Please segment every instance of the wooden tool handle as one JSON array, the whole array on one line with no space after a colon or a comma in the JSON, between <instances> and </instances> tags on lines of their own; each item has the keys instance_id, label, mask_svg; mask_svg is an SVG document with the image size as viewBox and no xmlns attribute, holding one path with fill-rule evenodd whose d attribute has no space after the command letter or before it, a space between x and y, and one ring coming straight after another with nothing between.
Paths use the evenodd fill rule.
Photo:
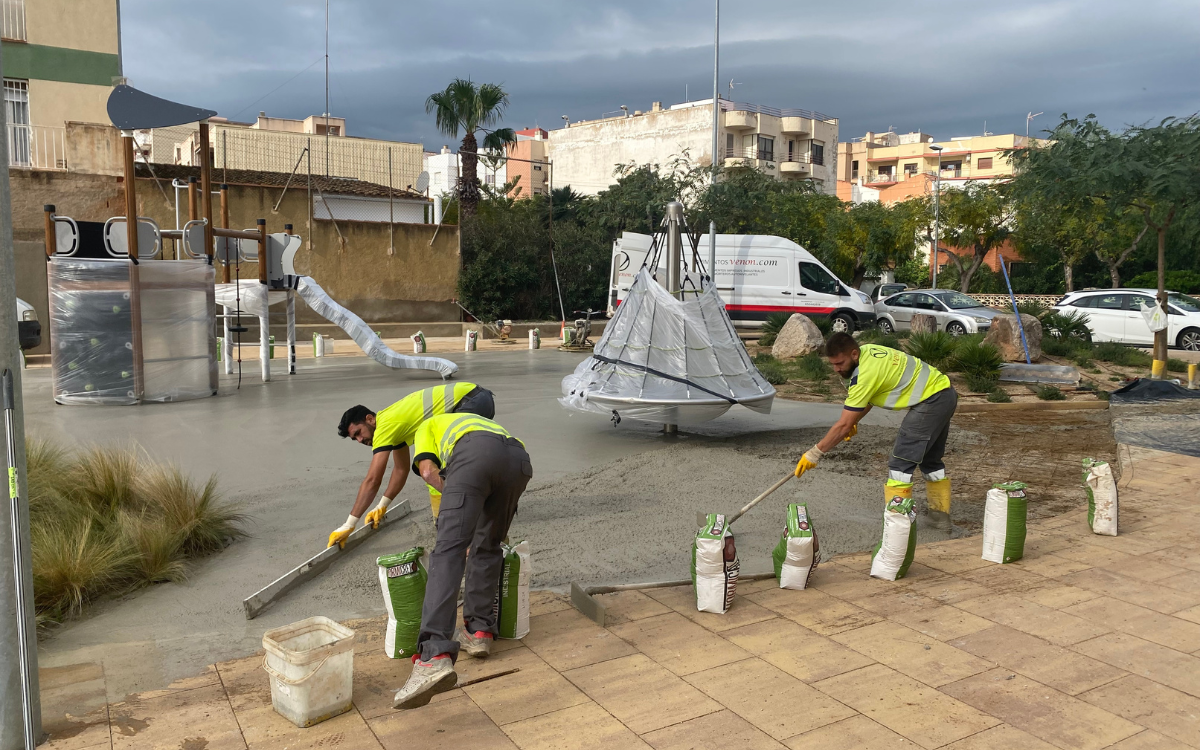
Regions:
<instances>
[{"instance_id":1,"label":"wooden tool handle","mask_svg":"<svg viewBox=\"0 0 1200 750\"><path fill-rule=\"evenodd\" d=\"M727 524L731 524L764 499L780 488L795 476L793 474L789 474L778 481L773 485L746 505L738 512L730 516L727 520Z\"/></svg>"}]
</instances>

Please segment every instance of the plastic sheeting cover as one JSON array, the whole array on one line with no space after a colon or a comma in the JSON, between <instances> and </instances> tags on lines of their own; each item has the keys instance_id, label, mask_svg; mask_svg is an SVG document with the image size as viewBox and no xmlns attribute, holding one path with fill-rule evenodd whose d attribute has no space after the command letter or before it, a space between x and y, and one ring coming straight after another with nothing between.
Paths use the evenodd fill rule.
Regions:
<instances>
[{"instance_id":1,"label":"plastic sheeting cover","mask_svg":"<svg viewBox=\"0 0 1200 750\"><path fill-rule=\"evenodd\" d=\"M713 288L682 301L670 296L643 267L638 273L626 297L595 346L593 354L562 381L561 405L572 410L605 414L616 412L623 418L676 424L699 423L719 417L736 403L768 414L776 391L755 368L734 329L720 297Z\"/></svg>"},{"instance_id":2,"label":"plastic sheeting cover","mask_svg":"<svg viewBox=\"0 0 1200 750\"><path fill-rule=\"evenodd\" d=\"M296 291L313 310L345 331L368 356L387 367L402 369L420 369L437 371L444 380L454 375L459 367L453 362L442 358L421 356L402 355L389 348L383 342L360 317L338 304L310 277L300 276L297 280Z\"/></svg>"},{"instance_id":3,"label":"plastic sheeting cover","mask_svg":"<svg viewBox=\"0 0 1200 750\"><path fill-rule=\"evenodd\" d=\"M137 404L134 364L131 263L125 260L95 260L75 258L53 258L48 265L52 354L56 401L65 404ZM137 266L140 295L144 384L143 401L177 401L212 396L216 380L215 337L212 324L215 313L213 291L216 271L204 261L167 261L145 260Z\"/></svg>"}]
</instances>

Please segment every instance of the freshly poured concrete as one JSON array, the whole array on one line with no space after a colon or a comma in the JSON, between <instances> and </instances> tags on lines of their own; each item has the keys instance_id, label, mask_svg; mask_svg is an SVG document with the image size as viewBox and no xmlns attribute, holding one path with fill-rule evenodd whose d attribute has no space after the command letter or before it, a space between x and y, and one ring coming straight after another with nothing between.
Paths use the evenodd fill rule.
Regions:
<instances>
[{"instance_id":1,"label":"freshly poured concrete","mask_svg":"<svg viewBox=\"0 0 1200 750\"><path fill-rule=\"evenodd\" d=\"M158 687L216 661L256 651L264 630L317 614L339 619L376 615L384 610L373 559L433 539L424 485L412 476L403 492L420 510L250 622L244 619L241 600L321 549L330 530L344 521L369 460L370 450L335 435L340 413L357 402L379 409L410 392L440 382L419 373L391 371L365 359L302 362L297 375L259 383L256 362L246 362L240 391L235 377L222 376L220 396L186 403L117 407L56 406L51 399L48 369L25 372L26 423L32 437L44 436L74 444L136 440L155 458L176 461L198 479L217 472L222 492L252 515L251 537L197 564L185 585L160 584L90 608L86 617L42 638L42 666L102 661L111 697ZM605 418L567 412L556 403L561 378L572 370L581 355L548 350L456 354L460 379L481 383L497 393L498 420L527 443L536 473L511 534L531 540L536 585L657 580L685 577L696 511L732 512L791 469L797 457L836 419L840 406L778 401L769 417L738 408L717 420L664 438L657 426L625 421L615 429ZM839 460L789 485L737 523L738 545L745 571L766 570L787 502L809 501L825 551L865 550L876 540L885 459L899 415L874 411L859 436L841 450L864 458L861 467Z\"/></svg>"}]
</instances>

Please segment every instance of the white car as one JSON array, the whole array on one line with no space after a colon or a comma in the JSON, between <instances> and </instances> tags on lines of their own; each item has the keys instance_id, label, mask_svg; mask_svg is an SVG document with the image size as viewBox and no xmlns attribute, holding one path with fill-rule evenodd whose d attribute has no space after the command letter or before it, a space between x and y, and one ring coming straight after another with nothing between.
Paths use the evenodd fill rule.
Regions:
<instances>
[{"instance_id":1,"label":"white car","mask_svg":"<svg viewBox=\"0 0 1200 750\"><path fill-rule=\"evenodd\" d=\"M1061 313L1086 313L1088 327L1094 342L1115 342L1140 346L1152 346L1154 336L1141 310L1156 306L1156 290L1121 288L1116 289L1087 290L1068 293L1056 303L1053 309ZM1168 346L1193 351L1200 351L1200 301L1190 296L1168 291Z\"/></svg>"},{"instance_id":2,"label":"white car","mask_svg":"<svg viewBox=\"0 0 1200 750\"><path fill-rule=\"evenodd\" d=\"M937 330L944 330L955 336L989 330L993 318L1002 312L986 306L968 295L956 291L943 289L919 289L894 294L876 303L877 325L883 333L890 333L896 330L910 330L912 317L917 314L931 315L937 320Z\"/></svg>"}]
</instances>

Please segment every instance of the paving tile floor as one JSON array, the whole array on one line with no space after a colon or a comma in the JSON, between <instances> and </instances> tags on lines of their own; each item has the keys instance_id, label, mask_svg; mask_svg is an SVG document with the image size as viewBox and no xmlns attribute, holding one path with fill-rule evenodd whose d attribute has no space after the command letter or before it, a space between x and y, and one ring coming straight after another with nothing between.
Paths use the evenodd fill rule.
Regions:
<instances>
[{"instance_id":1,"label":"paving tile floor","mask_svg":"<svg viewBox=\"0 0 1200 750\"><path fill-rule=\"evenodd\" d=\"M868 578L869 555L845 555L821 564L808 591L782 591L773 580L744 582L727 616L695 612L688 587L606 594L607 627L598 627L553 592L534 592L530 635L521 642L500 642L491 659L459 661L462 680L519 670L438 696L426 708L402 712L391 709L392 694L406 680L410 665L382 654L382 618L347 623L356 630L353 710L309 729L298 729L273 711L261 654L212 666L201 674L159 690L107 704L103 669L92 663L42 670L43 713L51 750L174 748L189 750L236 748L390 748L652 749L723 748L833 750L913 748L958 750L1077 749L1157 750L1200 747L1200 519L1192 510L1200 496L1200 458L1121 445L1121 536L1093 536L1081 510L1030 525L1024 560L1002 567L980 560L980 537L923 545L907 578L891 583Z\"/></svg>"}]
</instances>

